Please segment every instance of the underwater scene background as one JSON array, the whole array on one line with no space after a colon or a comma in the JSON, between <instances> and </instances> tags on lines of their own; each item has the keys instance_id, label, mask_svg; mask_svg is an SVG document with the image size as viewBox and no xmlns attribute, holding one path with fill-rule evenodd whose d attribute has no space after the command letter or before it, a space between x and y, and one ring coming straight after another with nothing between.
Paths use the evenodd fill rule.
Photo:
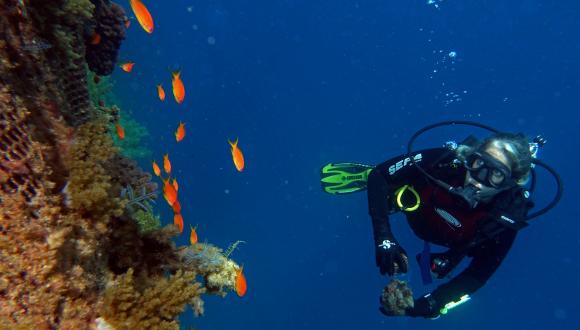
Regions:
<instances>
[{"instance_id":1,"label":"underwater scene background","mask_svg":"<svg viewBox=\"0 0 580 330\"><path fill-rule=\"evenodd\" d=\"M50 225L61 229L83 221L102 225L82 225L99 251L121 251L84 264L81 251L64 264L58 256L56 272L73 273L93 284L79 289L78 299L95 308L92 313L61 313L48 324L66 329L64 314L86 323L69 323L69 328L94 326L98 316L109 322L120 309L114 299L123 295L111 290L131 268L135 269L136 290L144 290L177 271L192 271L214 273L171 250L190 245L190 226L195 227L200 244L210 243L224 250L239 240L243 241L223 260L216 287L195 286L193 293L174 305L200 305L203 298L203 315L196 317L189 306L180 315L178 306L170 315L179 315L180 329L371 329L576 329L580 321L578 302L580 233L577 202L580 162L578 150L580 114L580 3L572 1L509 0L505 1L413 0L403 1L209 0L144 1L155 20L154 32L146 33L139 25L128 1L120 1L129 21L113 73L96 84L93 73L86 74L93 107L106 121L107 130L91 129L110 138L124 156L134 159L158 186L159 193L150 213L158 215L163 226L172 224L174 212L162 197L164 183L152 173L151 161L163 164L163 156L168 153L176 180L185 228L181 234L172 227L152 238L114 223L136 217L119 203L82 205L59 202L59 210L52 213ZM566 188L561 203L520 232L513 247L493 278L466 303L437 320L385 316L378 311L380 290L390 281L375 266L371 225L365 193L337 196L326 195L320 188L319 169L328 162L357 162L374 165L406 152L408 138L421 127L443 120L471 120L503 130L547 137L548 142L538 156L559 172ZM32 45L23 41L18 51L10 51L15 39L4 33L3 70L12 74L2 79L2 95L18 94L30 111L36 131L40 125L34 113L55 112L53 103L26 101L26 85L37 77L20 75L9 63L37 57L50 68L59 48L44 31ZM44 3L3 0L5 31L19 31L26 22L40 22ZM65 118L73 133L88 141L80 152L76 137L61 154L76 153L66 167L73 174L80 162L109 142L99 142L82 127L95 120ZM470 134L486 137L485 131L462 127L446 127L430 132L417 143L419 148L437 147L450 140L460 141ZM1 323L28 324L27 312L15 310L8 315L10 285L18 276L1 267ZM421 251L423 243L413 235L402 215L395 215L391 222L396 237L411 257ZM551 176L540 168L534 199L539 207L546 205L557 191ZM412 260L410 273L399 278L408 282L417 297L443 282L423 287L417 263ZM182 104L175 103L171 90L172 71L180 70L187 94ZM242 172L235 169L227 140L236 140L246 159ZM66 96L54 100L63 116L69 99L66 83L56 79L52 88ZM74 184L70 174L54 175L49 178L65 196ZM242 298L236 295L235 274L243 265L248 291ZM0 241L3 263L22 251L11 250L15 239ZM123 185L115 180L106 192L110 198L121 198ZM71 15L70 3L110 3L106 1L53 1ZM140 262L125 254L156 245ZM94 159L112 177L110 155ZM179 122L185 122L186 137L177 144L174 135ZM188 290L184 283L162 289L166 296ZM2 163L7 179L22 172ZM168 96L163 103L158 99L157 84L162 84ZM69 33L89 34L87 45L93 44L92 35L78 26ZM121 141L115 131L116 122L125 128L125 138ZM118 63L135 62L131 72L122 71ZM3 215L3 230L8 233L11 213ZM164 299L148 312L151 316L164 307ZM75 229L69 241L77 241L84 231ZM74 273L74 264L80 264L85 273ZM31 140L52 141L31 134ZM52 79L36 83L50 85ZM59 251L72 247L64 243Z\"/></svg>"}]
</instances>

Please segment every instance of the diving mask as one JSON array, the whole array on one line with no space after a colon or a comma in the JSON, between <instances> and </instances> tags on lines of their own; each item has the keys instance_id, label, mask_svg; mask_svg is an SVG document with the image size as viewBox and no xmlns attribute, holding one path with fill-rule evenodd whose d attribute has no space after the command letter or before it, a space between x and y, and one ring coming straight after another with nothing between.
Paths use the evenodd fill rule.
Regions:
<instances>
[{"instance_id":1,"label":"diving mask","mask_svg":"<svg viewBox=\"0 0 580 330\"><path fill-rule=\"evenodd\" d=\"M502 190L514 186L516 183L512 177L510 168L487 153L475 152L469 157L465 163L465 167L468 172L469 177L487 187L498 189Z\"/></svg>"}]
</instances>

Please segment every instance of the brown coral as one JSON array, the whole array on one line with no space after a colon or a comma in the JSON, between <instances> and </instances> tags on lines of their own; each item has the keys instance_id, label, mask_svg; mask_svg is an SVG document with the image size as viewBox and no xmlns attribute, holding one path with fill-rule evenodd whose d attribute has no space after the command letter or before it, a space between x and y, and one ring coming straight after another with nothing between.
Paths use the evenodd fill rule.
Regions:
<instances>
[{"instance_id":1,"label":"brown coral","mask_svg":"<svg viewBox=\"0 0 580 330\"><path fill-rule=\"evenodd\" d=\"M204 290L199 283L194 283L195 273L179 271L168 278L161 277L150 283L144 288L139 288L134 281L132 268L127 273L117 277L111 286L107 288L101 315L104 320L118 330L127 329L180 329L176 318L184 310L185 305L200 297Z\"/></svg>"},{"instance_id":2,"label":"brown coral","mask_svg":"<svg viewBox=\"0 0 580 330\"><path fill-rule=\"evenodd\" d=\"M110 216L120 216L123 212L123 206L119 198L112 195L110 177L105 169L105 163L113 157L115 150L105 122L101 120L85 124L78 128L74 143L67 158L67 166L70 172L70 177L67 192L70 199L71 207L82 215L96 219L106 225ZM99 229L104 231L104 227Z\"/></svg>"}]
</instances>

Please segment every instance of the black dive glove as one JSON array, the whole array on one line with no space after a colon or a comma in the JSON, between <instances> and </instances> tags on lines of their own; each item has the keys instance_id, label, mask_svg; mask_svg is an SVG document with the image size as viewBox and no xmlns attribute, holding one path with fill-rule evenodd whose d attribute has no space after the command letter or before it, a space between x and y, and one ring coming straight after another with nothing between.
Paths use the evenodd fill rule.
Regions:
<instances>
[{"instance_id":1,"label":"black dive glove","mask_svg":"<svg viewBox=\"0 0 580 330\"><path fill-rule=\"evenodd\" d=\"M376 264L379 269L381 274L383 275L387 274L391 276L397 273L406 273L408 269L408 258L404 249L403 249L392 235L388 235L381 241L375 242L375 250Z\"/></svg>"}]
</instances>

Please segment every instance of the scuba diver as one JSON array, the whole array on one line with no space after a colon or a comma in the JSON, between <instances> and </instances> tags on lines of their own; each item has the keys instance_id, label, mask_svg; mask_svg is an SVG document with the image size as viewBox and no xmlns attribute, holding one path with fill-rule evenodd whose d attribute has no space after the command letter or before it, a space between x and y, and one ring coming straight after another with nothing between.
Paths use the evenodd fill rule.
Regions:
<instances>
[{"instance_id":1,"label":"scuba diver","mask_svg":"<svg viewBox=\"0 0 580 330\"><path fill-rule=\"evenodd\" d=\"M416 256L424 284L431 283L433 275L438 279L446 278L465 257L471 257L469 265L460 273L431 292L416 299L409 292L410 304L400 300L396 303L389 302L389 295L397 295L386 289L381 297L381 312L387 316L402 315L413 317L436 318L468 300L472 294L482 287L497 269L510 249L518 231L528 225L529 220L545 213L556 205L562 195L562 185L558 174L548 166L536 158L537 151L546 141L540 136L530 142L524 135L501 132L481 124L464 121L451 121L430 125L417 132L409 141L407 154L386 161L376 166L352 163L330 163L321 169L321 183L325 192L332 194L343 194L367 190L369 210L373 229L375 260L381 274L390 276L406 273L410 267L408 255L391 230L389 216L396 212L404 212L409 225L417 237L425 241L423 251ZM457 124L474 126L491 131L492 135L481 142L471 135L463 143L447 142L444 147L415 151L411 150L417 137L427 131L437 127ZM535 187L535 165L541 166L553 175L558 185L556 196L547 206L532 214L528 214L534 206L530 196ZM431 253L429 243L448 248L444 253Z\"/></svg>"}]
</instances>

